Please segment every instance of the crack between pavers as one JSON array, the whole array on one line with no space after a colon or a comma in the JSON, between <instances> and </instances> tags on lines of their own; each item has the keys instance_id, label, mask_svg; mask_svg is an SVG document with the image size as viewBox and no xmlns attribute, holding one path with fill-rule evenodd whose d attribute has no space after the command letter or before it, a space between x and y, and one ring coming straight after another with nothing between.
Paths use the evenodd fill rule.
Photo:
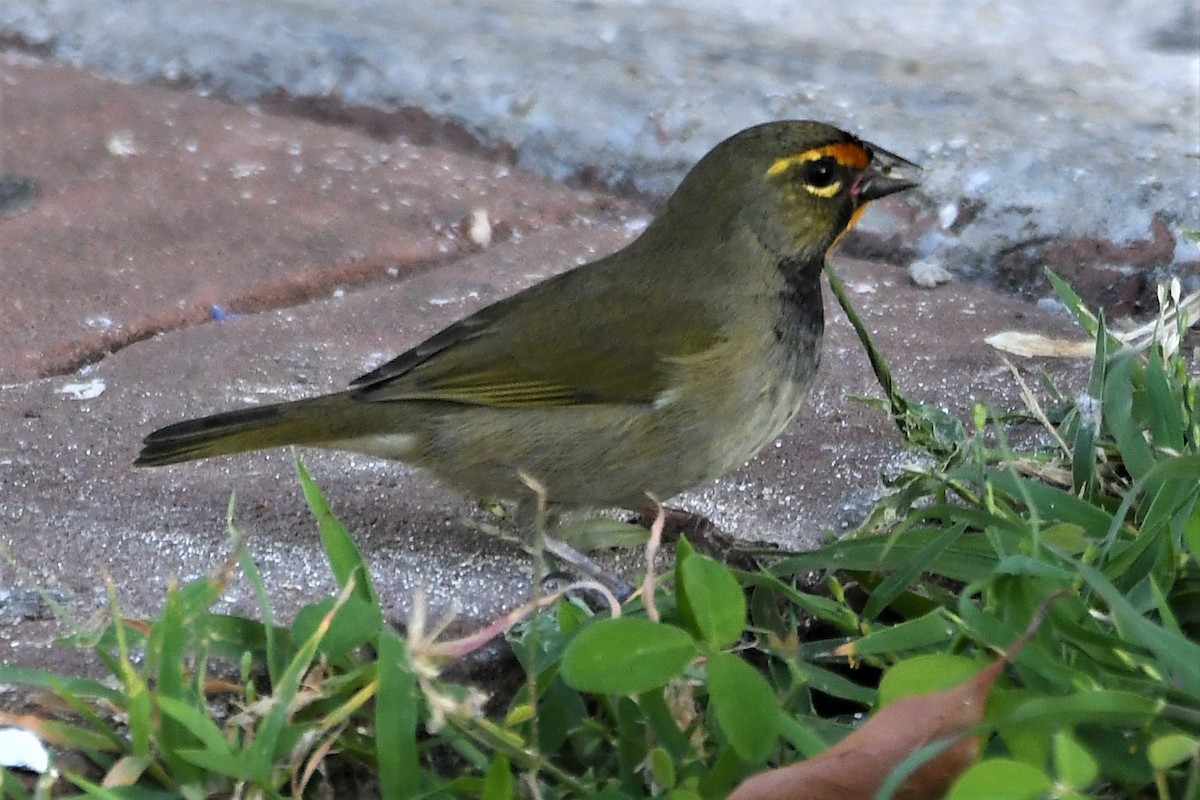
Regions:
<instances>
[{"instance_id":1,"label":"crack between pavers","mask_svg":"<svg viewBox=\"0 0 1200 800\"><path fill-rule=\"evenodd\" d=\"M467 245L453 252L425 254L409 262L394 259L348 262L320 272L324 280L318 286L306 285L300 277L289 283L275 283L263 288L251 289L231 298L225 304L211 304L190 313L186 309L171 321L142 328L115 331L102 334L99 340L70 340L57 349L68 351L58 358L48 357L38 369L37 379L63 377L100 362L128 347L149 339L200 325L222 322L214 313L217 308L226 318L267 313L307 306L319 301L331 299L337 291L360 291L369 287L400 283L474 255L478 250ZM393 276L388 271L401 266L403 271Z\"/></svg>"}]
</instances>

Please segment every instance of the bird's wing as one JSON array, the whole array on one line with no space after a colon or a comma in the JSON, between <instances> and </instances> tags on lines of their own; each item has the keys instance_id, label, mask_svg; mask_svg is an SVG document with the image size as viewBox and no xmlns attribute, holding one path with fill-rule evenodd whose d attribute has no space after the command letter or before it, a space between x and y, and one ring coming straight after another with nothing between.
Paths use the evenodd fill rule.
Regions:
<instances>
[{"instance_id":1,"label":"bird's wing","mask_svg":"<svg viewBox=\"0 0 1200 800\"><path fill-rule=\"evenodd\" d=\"M503 408L524 408L600 404L653 404L669 397L679 378L682 365L720 345L720 331L700 305L672 298L670 312L646 303L620 283L576 278L568 274L485 308L439 332L421 344L351 383L365 401L427 399Z\"/></svg>"}]
</instances>

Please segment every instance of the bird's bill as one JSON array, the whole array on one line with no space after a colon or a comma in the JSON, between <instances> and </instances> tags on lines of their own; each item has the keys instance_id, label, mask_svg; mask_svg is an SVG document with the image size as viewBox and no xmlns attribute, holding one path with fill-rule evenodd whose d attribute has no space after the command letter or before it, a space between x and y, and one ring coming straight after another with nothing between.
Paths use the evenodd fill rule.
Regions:
<instances>
[{"instance_id":1,"label":"bird's bill","mask_svg":"<svg viewBox=\"0 0 1200 800\"><path fill-rule=\"evenodd\" d=\"M917 182L905 178L899 175L888 174L872 169L868 169L861 174L855 184L854 196L858 204L862 205L877 199L918 186Z\"/></svg>"}]
</instances>

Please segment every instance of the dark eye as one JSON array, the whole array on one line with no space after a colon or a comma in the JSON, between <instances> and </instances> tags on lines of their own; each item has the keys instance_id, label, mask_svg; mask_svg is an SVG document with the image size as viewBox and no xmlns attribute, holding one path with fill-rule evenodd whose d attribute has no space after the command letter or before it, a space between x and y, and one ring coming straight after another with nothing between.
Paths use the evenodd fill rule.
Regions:
<instances>
[{"instance_id":1,"label":"dark eye","mask_svg":"<svg viewBox=\"0 0 1200 800\"><path fill-rule=\"evenodd\" d=\"M830 157L822 157L806 163L802 168L801 177L805 184L814 188L826 188L838 181L836 161Z\"/></svg>"}]
</instances>

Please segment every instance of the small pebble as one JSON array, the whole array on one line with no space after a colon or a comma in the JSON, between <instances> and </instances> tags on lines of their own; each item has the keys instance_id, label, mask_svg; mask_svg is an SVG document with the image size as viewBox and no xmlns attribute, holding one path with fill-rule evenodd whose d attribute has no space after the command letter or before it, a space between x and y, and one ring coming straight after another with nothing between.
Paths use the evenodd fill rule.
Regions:
<instances>
[{"instance_id":1,"label":"small pebble","mask_svg":"<svg viewBox=\"0 0 1200 800\"><path fill-rule=\"evenodd\" d=\"M923 288L931 289L952 279L953 275L939 263L928 260L918 260L911 264L908 271L910 277L914 284Z\"/></svg>"},{"instance_id":2,"label":"small pebble","mask_svg":"<svg viewBox=\"0 0 1200 800\"><path fill-rule=\"evenodd\" d=\"M469 219L467 233L471 242L481 248L487 248L492 243L492 226L486 209L478 208L471 212Z\"/></svg>"}]
</instances>

